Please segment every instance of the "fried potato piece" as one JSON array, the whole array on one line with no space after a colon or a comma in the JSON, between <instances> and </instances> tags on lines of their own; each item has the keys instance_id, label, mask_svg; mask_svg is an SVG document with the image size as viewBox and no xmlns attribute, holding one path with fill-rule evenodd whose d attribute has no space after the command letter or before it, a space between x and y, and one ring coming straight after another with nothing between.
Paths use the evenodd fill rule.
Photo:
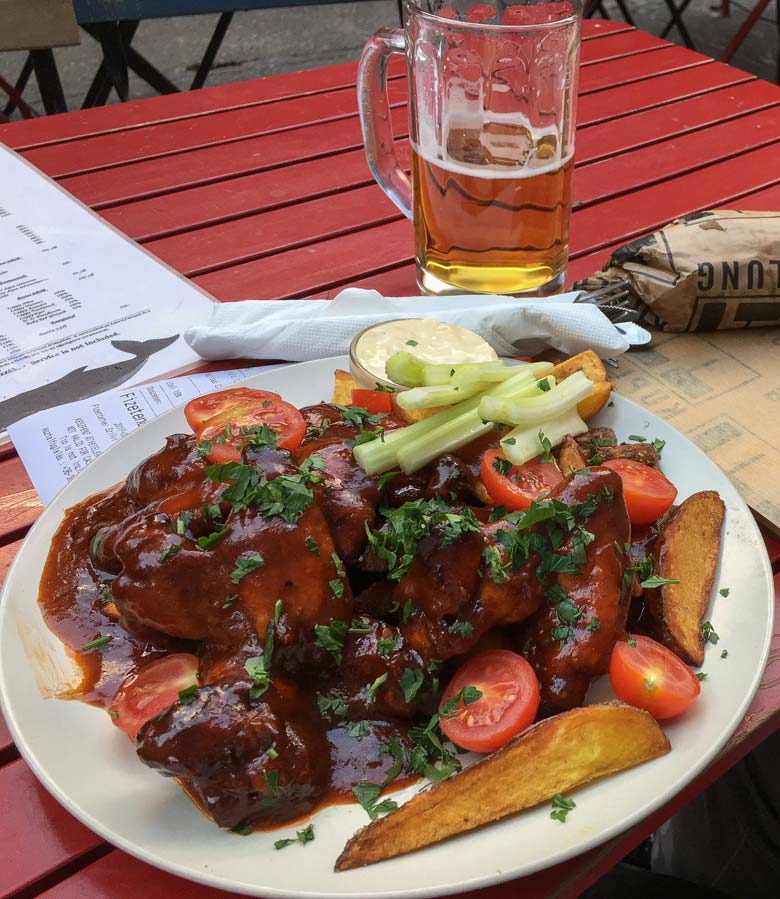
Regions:
<instances>
[{"instance_id":1,"label":"fried potato piece","mask_svg":"<svg viewBox=\"0 0 780 899\"><path fill-rule=\"evenodd\" d=\"M350 405L352 401L352 390L361 386L353 377L350 372L342 370L336 369L334 373L334 389L331 401L339 405Z\"/></svg>"},{"instance_id":2,"label":"fried potato piece","mask_svg":"<svg viewBox=\"0 0 780 899\"><path fill-rule=\"evenodd\" d=\"M359 867L414 851L536 805L599 778L639 764L670 752L670 743L654 719L644 711L617 702L573 709L537 723L496 752L482 759L461 773L415 796L397 810L363 828L347 844L335 866L338 871Z\"/></svg>"},{"instance_id":3,"label":"fried potato piece","mask_svg":"<svg viewBox=\"0 0 780 899\"><path fill-rule=\"evenodd\" d=\"M581 450L579 445L573 437L567 435L563 440L560 446L558 454L558 466L565 477L573 472L582 470L587 466L587 462Z\"/></svg>"},{"instance_id":4,"label":"fried potato piece","mask_svg":"<svg viewBox=\"0 0 780 899\"><path fill-rule=\"evenodd\" d=\"M359 389L363 386L348 372L336 369L334 373L334 390L331 402L341 405L352 405L352 389ZM428 417L440 411L443 407L414 410L405 410L398 406L395 395L392 395L392 401L394 417L399 421L410 424Z\"/></svg>"},{"instance_id":5,"label":"fried potato piece","mask_svg":"<svg viewBox=\"0 0 780 899\"><path fill-rule=\"evenodd\" d=\"M687 663L700 667L704 660L705 641L702 632L702 623L709 607L713 583L720 550L721 534L725 508L720 496L715 491L702 491L689 497L668 516L654 545L653 554L656 574L680 582L645 591L645 601L655 626L655 636Z\"/></svg>"},{"instance_id":6,"label":"fried potato piece","mask_svg":"<svg viewBox=\"0 0 780 899\"><path fill-rule=\"evenodd\" d=\"M578 371L582 371L594 384L594 393L578 404L577 410L581 418L586 421L595 416L606 404L614 386L608 380L606 370L600 358L591 350L586 350L557 364L549 373L555 376L558 382Z\"/></svg>"}]
</instances>

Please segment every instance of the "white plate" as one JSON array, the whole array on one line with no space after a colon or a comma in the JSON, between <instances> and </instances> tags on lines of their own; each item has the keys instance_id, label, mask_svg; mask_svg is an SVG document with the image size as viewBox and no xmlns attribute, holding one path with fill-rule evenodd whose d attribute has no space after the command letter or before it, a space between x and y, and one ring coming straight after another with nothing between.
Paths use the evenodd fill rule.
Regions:
<instances>
[{"instance_id":1,"label":"white plate","mask_svg":"<svg viewBox=\"0 0 780 899\"><path fill-rule=\"evenodd\" d=\"M222 832L198 812L177 785L139 763L126 736L111 726L105 713L78 702L46 701L41 697L24 644L38 659L58 654L58 643L43 624L37 604L38 584L50 541L66 508L123 479L138 462L161 447L166 435L186 429L181 408L162 415L104 453L57 496L31 530L7 576L0 609L0 692L5 716L22 755L49 791L73 814L111 843L160 868L216 887L268 897L322 895L352 897L428 896L459 892L514 878L559 863L625 830L679 792L713 758L742 719L760 681L771 641L773 605L772 576L762 539L748 509L724 474L681 434L634 403L617 396L596 422L613 427L621 438L633 433L666 440L662 466L684 497L703 489L717 489L726 504L725 538L710 617L721 641L708 646L703 670L708 673L699 702L686 715L665 727L673 748L667 756L575 792L577 806L564 825L549 818L549 804L415 854L359 870L335 874L333 864L348 837L368 820L360 806L335 806L315 816L316 840L304 848L297 845L276 852L273 841L293 830L242 837ZM334 367L346 367L346 359L329 359L292 366L249 378L245 384L276 390L297 406L317 402L331 395ZM591 698L610 695L605 677L591 690ZM729 598L719 597L717 588L730 587Z\"/></svg>"}]
</instances>

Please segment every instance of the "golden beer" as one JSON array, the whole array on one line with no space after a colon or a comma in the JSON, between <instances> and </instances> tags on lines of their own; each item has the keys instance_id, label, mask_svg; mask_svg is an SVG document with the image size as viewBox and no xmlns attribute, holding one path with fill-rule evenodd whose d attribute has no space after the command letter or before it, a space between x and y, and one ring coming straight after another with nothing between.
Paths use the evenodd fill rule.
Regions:
<instances>
[{"instance_id":1,"label":"golden beer","mask_svg":"<svg viewBox=\"0 0 780 899\"><path fill-rule=\"evenodd\" d=\"M561 284L568 255L573 159L556 159L554 135L534 141L526 128L522 129L529 139L522 142L504 128L499 135L461 130L448 135L448 160L426 158L416 146L411 153L416 249L421 285L427 292L442 293L450 286L453 292L516 294Z\"/></svg>"}]
</instances>

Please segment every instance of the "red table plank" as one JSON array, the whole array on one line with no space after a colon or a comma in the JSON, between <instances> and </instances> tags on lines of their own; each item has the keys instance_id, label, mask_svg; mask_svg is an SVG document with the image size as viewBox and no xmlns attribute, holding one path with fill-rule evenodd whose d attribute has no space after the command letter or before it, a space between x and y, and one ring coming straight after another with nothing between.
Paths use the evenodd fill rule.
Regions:
<instances>
[{"instance_id":1,"label":"red table plank","mask_svg":"<svg viewBox=\"0 0 780 899\"><path fill-rule=\"evenodd\" d=\"M3 860L0 870L0 899L11 896L65 865L71 865L102 845L100 838L78 822L39 784L26 764L20 759L0 768L0 856Z\"/></svg>"},{"instance_id":2,"label":"red table plank","mask_svg":"<svg viewBox=\"0 0 780 899\"><path fill-rule=\"evenodd\" d=\"M34 522L41 510L41 504L18 457L13 456L0 462L0 483L2 490L0 497L0 543L6 543L13 535L23 532Z\"/></svg>"},{"instance_id":3,"label":"red table plank","mask_svg":"<svg viewBox=\"0 0 780 899\"><path fill-rule=\"evenodd\" d=\"M0 126L0 141L18 150L51 143L59 143L86 135L139 128L147 125L271 102L281 98L320 93L354 85L357 67L354 61L327 67L291 73L281 76L232 83L179 94L173 107L169 97L159 97L74 112L54 118L47 116L7 126ZM603 21L585 24L582 55L585 60L597 57L598 51L590 51L594 39L608 38L621 33L634 32L637 36L636 51L652 47L653 36L638 31L622 22ZM608 58L618 58L625 53L621 50L612 50L610 45Z\"/></svg>"},{"instance_id":4,"label":"red table plank","mask_svg":"<svg viewBox=\"0 0 780 899\"><path fill-rule=\"evenodd\" d=\"M780 105L772 108L686 135L658 142L647 147L581 167L576 171L574 192L576 206L582 207L644 186L652 182L675 178L685 171L709 167L713 164L778 141L780 133Z\"/></svg>"},{"instance_id":5,"label":"red table plank","mask_svg":"<svg viewBox=\"0 0 780 899\"><path fill-rule=\"evenodd\" d=\"M647 80L619 86L614 89L580 97L577 110L577 122L580 126L613 120L623 115L657 107L674 100L698 95L725 86L754 80L753 76L717 62L690 68L680 72L664 73Z\"/></svg>"}]
</instances>

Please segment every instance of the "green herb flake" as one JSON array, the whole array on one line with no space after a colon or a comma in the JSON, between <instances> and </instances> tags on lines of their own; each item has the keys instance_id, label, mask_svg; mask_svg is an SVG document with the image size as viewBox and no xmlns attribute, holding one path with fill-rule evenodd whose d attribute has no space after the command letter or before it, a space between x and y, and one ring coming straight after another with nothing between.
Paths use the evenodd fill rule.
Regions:
<instances>
[{"instance_id":1,"label":"green herb flake","mask_svg":"<svg viewBox=\"0 0 780 899\"><path fill-rule=\"evenodd\" d=\"M659 438L655 438L652 442L651 446L652 445L656 451L660 454L666 445L666 441Z\"/></svg>"},{"instance_id":2,"label":"green herb flake","mask_svg":"<svg viewBox=\"0 0 780 899\"><path fill-rule=\"evenodd\" d=\"M708 676L708 674L704 672L699 672L694 676L701 682L703 682Z\"/></svg>"},{"instance_id":3,"label":"green herb flake","mask_svg":"<svg viewBox=\"0 0 780 899\"><path fill-rule=\"evenodd\" d=\"M340 599L343 597L345 589L344 584L339 578L329 580L329 585L333 594L336 599Z\"/></svg>"},{"instance_id":4,"label":"green herb flake","mask_svg":"<svg viewBox=\"0 0 780 899\"><path fill-rule=\"evenodd\" d=\"M634 648L638 645L635 639L629 636L627 642L630 647Z\"/></svg>"},{"instance_id":5,"label":"green herb flake","mask_svg":"<svg viewBox=\"0 0 780 899\"><path fill-rule=\"evenodd\" d=\"M508 476L512 470L512 464L508 459L498 456L497 455L493 461L493 469L503 476Z\"/></svg>"},{"instance_id":6,"label":"green herb flake","mask_svg":"<svg viewBox=\"0 0 780 899\"><path fill-rule=\"evenodd\" d=\"M414 347L418 346L418 342L416 340L410 339L406 341L405 342L406 345Z\"/></svg>"},{"instance_id":7,"label":"green herb flake","mask_svg":"<svg viewBox=\"0 0 780 899\"><path fill-rule=\"evenodd\" d=\"M196 683L178 692L179 700L182 704L187 705L193 702L196 697L198 686Z\"/></svg>"},{"instance_id":8,"label":"green herb flake","mask_svg":"<svg viewBox=\"0 0 780 899\"><path fill-rule=\"evenodd\" d=\"M552 457L552 446L551 441L542 433L541 428L538 433L538 437L541 450L541 454L539 458L540 463L546 463L551 461Z\"/></svg>"},{"instance_id":9,"label":"green herb flake","mask_svg":"<svg viewBox=\"0 0 780 899\"><path fill-rule=\"evenodd\" d=\"M255 551L238 556L235 561L235 567L230 576L231 581L236 585L245 577L252 572L265 566L265 561L260 553Z\"/></svg>"},{"instance_id":10,"label":"green herb flake","mask_svg":"<svg viewBox=\"0 0 780 899\"><path fill-rule=\"evenodd\" d=\"M705 641L713 644L713 645L717 644L719 640L719 636L713 627L710 621L704 621L702 625L702 635Z\"/></svg>"},{"instance_id":11,"label":"green herb flake","mask_svg":"<svg viewBox=\"0 0 780 899\"><path fill-rule=\"evenodd\" d=\"M306 547L310 552L316 556L320 555L319 547L315 539L310 536L306 536L305 543Z\"/></svg>"},{"instance_id":12,"label":"green herb flake","mask_svg":"<svg viewBox=\"0 0 780 899\"><path fill-rule=\"evenodd\" d=\"M567 798L560 794L555 794L552 799L550 817L562 823L566 822L568 813L576 807L576 803L572 800Z\"/></svg>"},{"instance_id":13,"label":"green herb flake","mask_svg":"<svg viewBox=\"0 0 780 899\"><path fill-rule=\"evenodd\" d=\"M227 524L221 528L206 535L198 538L195 542L198 549L204 551L214 546L225 536L230 533L231 529Z\"/></svg>"},{"instance_id":14,"label":"green herb flake","mask_svg":"<svg viewBox=\"0 0 780 899\"><path fill-rule=\"evenodd\" d=\"M103 653L106 650L112 639L111 635L105 635L96 638L84 644L80 650L84 653L88 653L96 650Z\"/></svg>"},{"instance_id":15,"label":"green herb flake","mask_svg":"<svg viewBox=\"0 0 780 899\"><path fill-rule=\"evenodd\" d=\"M719 594L723 597L725 598L729 596L730 592L730 588L726 587L719 589Z\"/></svg>"},{"instance_id":16,"label":"green herb flake","mask_svg":"<svg viewBox=\"0 0 780 899\"><path fill-rule=\"evenodd\" d=\"M322 694L318 694L317 699L318 706L321 716L327 720L332 720L333 718L342 719L346 716L348 709L346 702L341 698L337 696L327 696Z\"/></svg>"},{"instance_id":17,"label":"green herb flake","mask_svg":"<svg viewBox=\"0 0 780 899\"><path fill-rule=\"evenodd\" d=\"M159 558L159 562L163 563L169 559L174 557L179 554L182 548L181 544L172 544L165 549L161 554Z\"/></svg>"},{"instance_id":18,"label":"green herb flake","mask_svg":"<svg viewBox=\"0 0 780 899\"><path fill-rule=\"evenodd\" d=\"M680 582L678 580L665 578L655 574L654 574L649 577L641 581L640 582L640 586L644 589L652 589L660 587L667 584L676 584Z\"/></svg>"},{"instance_id":19,"label":"green herb flake","mask_svg":"<svg viewBox=\"0 0 780 899\"><path fill-rule=\"evenodd\" d=\"M465 706L473 703L482 698L482 692L476 687L471 685L467 685L454 696L444 701L440 707L439 714L441 718L449 718L456 717Z\"/></svg>"},{"instance_id":20,"label":"green herb flake","mask_svg":"<svg viewBox=\"0 0 780 899\"><path fill-rule=\"evenodd\" d=\"M724 649L723 649L720 657L723 659L727 658L729 653L728 654L728 650Z\"/></svg>"},{"instance_id":21,"label":"green herb flake","mask_svg":"<svg viewBox=\"0 0 780 899\"><path fill-rule=\"evenodd\" d=\"M377 644L378 651L380 655L386 655L397 648L399 640L398 635L396 635L389 637L380 638Z\"/></svg>"},{"instance_id":22,"label":"green herb flake","mask_svg":"<svg viewBox=\"0 0 780 899\"><path fill-rule=\"evenodd\" d=\"M642 443L647 442L647 438L639 435L629 435L628 440L635 442Z\"/></svg>"},{"instance_id":23,"label":"green herb flake","mask_svg":"<svg viewBox=\"0 0 780 899\"><path fill-rule=\"evenodd\" d=\"M368 722L364 720L360 720L351 724L348 729L349 736L354 738L359 741L365 738L369 732Z\"/></svg>"},{"instance_id":24,"label":"green herb flake","mask_svg":"<svg viewBox=\"0 0 780 899\"><path fill-rule=\"evenodd\" d=\"M399 682L400 686L403 691L405 700L408 703L413 702L424 683L424 673L419 669L413 669L405 668L401 676Z\"/></svg>"},{"instance_id":25,"label":"green herb flake","mask_svg":"<svg viewBox=\"0 0 780 899\"><path fill-rule=\"evenodd\" d=\"M301 830L296 831L296 838L284 838L274 842L274 849L279 850L293 844L297 843L301 845L305 845L314 840L314 825L311 823Z\"/></svg>"},{"instance_id":26,"label":"green herb flake","mask_svg":"<svg viewBox=\"0 0 780 899\"><path fill-rule=\"evenodd\" d=\"M365 782L355 785L352 790L354 796L372 820L376 820L380 815L393 810L397 808L397 804L394 800L387 798L380 802L378 800L382 789L380 785Z\"/></svg>"},{"instance_id":27,"label":"green herb flake","mask_svg":"<svg viewBox=\"0 0 780 899\"><path fill-rule=\"evenodd\" d=\"M344 642L347 635L348 626L344 621L332 619L329 625L315 625L315 645L321 649L331 654L335 660L337 664L341 664Z\"/></svg>"},{"instance_id":28,"label":"green herb flake","mask_svg":"<svg viewBox=\"0 0 780 899\"><path fill-rule=\"evenodd\" d=\"M470 639L473 635L473 626L470 622L462 621L457 621L448 626L448 633L461 636L466 639Z\"/></svg>"},{"instance_id":29,"label":"green herb flake","mask_svg":"<svg viewBox=\"0 0 780 899\"><path fill-rule=\"evenodd\" d=\"M238 598L238 594L233 594L226 597L223 603L222 608L226 609L232 606Z\"/></svg>"},{"instance_id":30,"label":"green herb flake","mask_svg":"<svg viewBox=\"0 0 780 899\"><path fill-rule=\"evenodd\" d=\"M388 673L386 672L376 678L368 688L366 695L366 703L372 703L375 701L376 694L379 688L388 678Z\"/></svg>"},{"instance_id":31,"label":"green herb flake","mask_svg":"<svg viewBox=\"0 0 780 899\"><path fill-rule=\"evenodd\" d=\"M594 616L590 623L588 624L586 629L592 633L596 633L600 628L600 621L598 617Z\"/></svg>"},{"instance_id":32,"label":"green herb flake","mask_svg":"<svg viewBox=\"0 0 780 899\"><path fill-rule=\"evenodd\" d=\"M550 391L551 387L549 383L546 379L542 379L537 382L537 388L542 391L546 392Z\"/></svg>"},{"instance_id":33,"label":"green herb flake","mask_svg":"<svg viewBox=\"0 0 780 899\"><path fill-rule=\"evenodd\" d=\"M98 599L100 603L104 605L109 603L113 600L109 588L104 588L98 595Z\"/></svg>"},{"instance_id":34,"label":"green herb flake","mask_svg":"<svg viewBox=\"0 0 780 899\"><path fill-rule=\"evenodd\" d=\"M274 770L264 771L261 775L268 785L272 793L276 797L280 797L284 792L284 788L279 785L279 772L275 768Z\"/></svg>"}]
</instances>

